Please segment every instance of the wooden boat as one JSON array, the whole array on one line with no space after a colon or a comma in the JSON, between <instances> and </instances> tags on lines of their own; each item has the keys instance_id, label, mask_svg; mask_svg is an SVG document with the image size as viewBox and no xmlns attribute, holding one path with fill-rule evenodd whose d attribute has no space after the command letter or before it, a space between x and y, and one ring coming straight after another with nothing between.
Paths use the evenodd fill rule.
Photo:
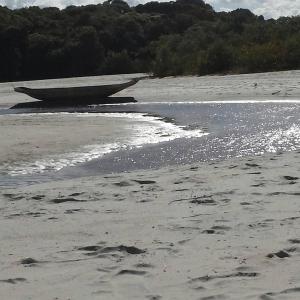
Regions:
<instances>
[{"instance_id":1,"label":"wooden boat","mask_svg":"<svg viewBox=\"0 0 300 300\"><path fill-rule=\"evenodd\" d=\"M141 78L136 78L127 82L119 84L104 85L96 86L84 86L74 87L52 88L42 88L36 89L25 87L17 87L13 89L17 92L23 93L37 99L46 102L51 102L59 104L63 104L68 103L77 104L110 103L110 98L107 98L112 95L137 83Z\"/></svg>"}]
</instances>

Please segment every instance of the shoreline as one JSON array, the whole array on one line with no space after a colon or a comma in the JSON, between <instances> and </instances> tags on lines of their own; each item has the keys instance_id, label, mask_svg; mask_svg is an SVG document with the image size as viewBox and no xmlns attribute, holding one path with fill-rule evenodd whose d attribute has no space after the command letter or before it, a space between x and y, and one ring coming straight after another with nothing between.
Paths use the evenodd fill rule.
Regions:
<instances>
[{"instance_id":1,"label":"shoreline","mask_svg":"<svg viewBox=\"0 0 300 300\"><path fill-rule=\"evenodd\" d=\"M37 112L35 113L2 115L0 121L0 132L4 138L0 150L0 173L11 176L34 175L42 174L46 171L58 171L68 167L77 166L103 157L108 154L134 149L138 149L142 147L171 141L181 138L201 137L208 134L199 129L186 130L170 122L166 122L160 117L138 112L133 113L129 112L120 113L114 112L110 113L104 112L52 112L44 113Z\"/></svg>"},{"instance_id":2,"label":"shoreline","mask_svg":"<svg viewBox=\"0 0 300 300\"><path fill-rule=\"evenodd\" d=\"M299 236L300 155L299 151L239 159L233 159L216 163L204 163L152 170L90 177L36 185L20 189L1 190L1 234L2 246L0 263L2 270L0 296L4 299L75 299L182 299L186 297L193 299L298 299L300 281L298 267L300 259Z\"/></svg>"}]
</instances>

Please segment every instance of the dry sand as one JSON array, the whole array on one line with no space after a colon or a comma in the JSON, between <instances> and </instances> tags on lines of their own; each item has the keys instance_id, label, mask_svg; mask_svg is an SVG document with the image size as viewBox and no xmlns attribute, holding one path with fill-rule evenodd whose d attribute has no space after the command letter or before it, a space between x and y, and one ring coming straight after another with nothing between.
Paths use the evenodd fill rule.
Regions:
<instances>
[{"instance_id":1,"label":"dry sand","mask_svg":"<svg viewBox=\"0 0 300 300\"><path fill-rule=\"evenodd\" d=\"M300 70L294 71L265 73L260 73L236 75L218 76L207 76L197 77L193 76L179 77L173 77L158 79L142 80L137 84L117 94L120 96L132 96L140 102L160 102L164 101L173 102L190 101L194 102L213 101L229 101L252 100L266 101L267 100L288 100L295 99L299 100L300 96Z\"/></svg>"},{"instance_id":2,"label":"dry sand","mask_svg":"<svg viewBox=\"0 0 300 300\"><path fill-rule=\"evenodd\" d=\"M231 160L224 162L111 175L106 177L90 177L68 181L54 182L1 192L1 258L0 299L161 299L300 299L300 275L299 271L300 253L300 211L299 207L300 185L300 151L290 153Z\"/></svg>"}]
</instances>

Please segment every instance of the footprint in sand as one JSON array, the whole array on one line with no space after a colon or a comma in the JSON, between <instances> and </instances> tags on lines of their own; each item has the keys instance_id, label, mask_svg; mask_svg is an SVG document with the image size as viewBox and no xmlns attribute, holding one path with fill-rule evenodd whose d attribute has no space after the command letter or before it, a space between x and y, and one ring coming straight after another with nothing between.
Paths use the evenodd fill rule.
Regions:
<instances>
[{"instance_id":1,"label":"footprint in sand","mask_svg":"<svg viewBox=\"0 0 300 300\"><path fill-rule=\"evenodd\" d=\"M22 259L20 262L20 264L28 266L33 266L37 264L38 263L40 262L32 258L24 258L26 259Z\"/></svg>"},{"instance_id":2,"label":"footprint in sand","mask_svg":"<svg viewBox=\"0 0 300 300\"><path fill-rule=\"evenodd\" d=\"M15 284L22 282L26 282L27 280L24 278L8 278L10 279L0 280L0 282L4 283Z\"/></svg>"},{"instance_id":3,"label":"footprint in sand","mask_svg":"<svg viewBox=\"0 0 300 300\"><path fill-rule=\"evenodd\" d=\"M225 295L221 294L220 295L206 296L200 298L200 300L223 300L228 299Z\"/></svg>"},{"instance_id":4,"label":"footprint in sand","mask_svg":"<svg viewBox=\"0 0 300 300\"><path fill-rule=\"evenodd\" d=\"M228 226L223 226L218 225L214 226L209 229L202 231L202 233L209 234L225 234L225 232L231 230L232 228Z\"/></svg>"},{"instance_id":5,"label":"footprint in sand","mask_svg":"<svg viewBox=\"0 0 300 300\"><path fill-rule=\"evenodd\" d=\"M290 181L294 181L299 179L299 177L291 176L286 175L288 176L283 176L283 178Z\"/></svg>"},{"instance_id":6,"label":"footprint in sand","mask_svg":"<svg viewBox=\"0 0 300 300\"><path fill-rule=\"evenodd\" d=\"M254 278L259 276L260 274L256 272L238 272L234 273L221 275L208 275L191 279L190 281L189 279L189 283L200 282L206 282L218 279L237 278Z\"/></svg>"},{"instance_id":7,"label":"footprint in sand","mask_svg":"<svg viewBox=\"0 0 300 300\"><path fill-rule=\"evenodd\" d=\"M300 244L300 239L289 239L288 241L293 244Z\"/></svg>"},{"instance_id":8,"label":"footprint in sand","mask_svg":"<svg viewBox=\"0 0 300 300\"><path fill-rule=\"evenodd\" d=\"M120 187L125 187L132 186L132 184L130 182L126 181L121 181L113 184Z\"/></svg>"},{"instance_id":9,"label":"footprint in sand","mask_svg":"<svg viewBox=\"0 0 300 300\"><path fill-rule=\"evenodd\" d=\"M283 259L281 258L285 258L290 257L290 254L289 254L285 251L282 250L274 253L270 253L265 257L269 258L272 258L277 257Z\"/></svg>"},{"instance_id":10,"label":"footprint in sand","mask_svg":"<svg viewBox=\"0 0 300 300\"><path fill-rule=\"evenodd\" d=\"M150 268L154 268L154 265L146 263L137 263L139 264L135 264L134 267L139 268L146 268L146 269Z\"/></svg>"},{"instance_id":11,"label":"footprint in sand","mask_svg":"<svg viewBox=\"0 0 300 300\"><path fill-rule=\"evenodd\" d=\"M57 198L50 200L50 202L55 204L59 204L67 202L85 202L88 200L79 200L75 198L71 197L67 197L69 198Z\"/></svg>"},{"instance_id":12,"label":"footprint in sand","mask_svg":"<svg viewBox=\"0 0 300 300\"><path fill-rule=\"evenodd\" d=\"M100 254L109 254L113 252L121 252L134 255L145 253L147 251L138 248L134 246L128 246L122 245L113 247L97 245L91 245L93 246L88 246L76 248L76 250L82 251L86 251L87 252L86 255L92 256Z\"/></svg>"},{"instance_id":13,"label":"footprint in sand","mask_svg":"<svg viewBox=\"0 0 300 300\"><path fill-rule=\"evenodd\" d=\"M147 180L132 180L142 185L147 184L155 184L156 182L157 181Z\"/></svg>"},{"instance_id":14,"label":"footprint in sand","mask_svg":"<svg viewBox=\"0 0 300 300\"><path fill-rule=\"evenodd\" d=\"M65 211L64 214L73 214L78 212L82 212L86 210L83 209L69 209Z\"/></svg>"},{"instance_id":15,"label":"footprint in sand","mask_svg":"<svg viewBox=\"0 0 300 300\"><path fill-rule=\"evenodd\" d=\"M212 195L202 195L204 196L193 197L191 201L188 201L191 203L201 205L215 205L218 203L213 199Z\"/></svg>"},{"instance_id":16,"label":"footprint in sand","mask_svg":"<svg viewBox=\"0 0 300 300\"><path fill-rule=\"evenodd\" d=\"M291 288L283 290L277 293L271 292L264 294L260 296L260 299L265 300L270 300L274 299L273 297L279 296L280 298L280 295L289 294L300 293L300 287L293 287L295 288ZM299 299L299 295L297 298L292 298L295 299Z\"/></svg>"},{"instance_id":17,"label":"footprint in sand","mask_svg":"<svg viewBox=\"0 0 300 300\"><path fill-rule=\"evenodd\" d=\"M159 300L163 298L159 295L148 295L147 297L146 295L146 299L151 300Z\"/></svg>"},{"instance_id":18,"label":"footprint in sand","mask_svg":"<svg viewBox=\"0 0 300 300\"><path fill-rule=\"evenodd\" d=\"M129 269L125 269L120 271L116 274L116 276L125 275L135 275L142 276L148 273L146 271L134 270Z\"/></svg>"}]
</instances>

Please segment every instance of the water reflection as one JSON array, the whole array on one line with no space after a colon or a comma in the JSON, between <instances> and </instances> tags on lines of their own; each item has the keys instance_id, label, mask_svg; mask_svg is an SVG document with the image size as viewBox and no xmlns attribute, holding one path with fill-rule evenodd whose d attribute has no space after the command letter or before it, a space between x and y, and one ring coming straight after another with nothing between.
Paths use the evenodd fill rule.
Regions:
<instances>
[{"instance_id":1,"label":"water reflection","mask_svg":"<svg viewBox=\"0 0 300 300\"><path fill-rule=\"evenodd\" d=\"M162 166L182 164L214 160L219 160L250 155L257 155L269 152L292 151L300 148L300 124L299 120L300 110L300 105L296 103L283 104L263 103L250 103L180 104L170 103L166 104L151 104L118 106L118 111L144 112L160 116L187 130L194 129L199 129L210 134L206 136L184 139L180 138L166 143L162 143L128 151L120 151L116 153L112 153L101 159L84 164L77 168L77 171L90 174L101 172L125 171L142 168L157 168ZM113 111L117 108L108 106L100 108L106 111ZM72 174L72 170L64 170L64 174Z\"/></svg>"}]
</instances>

